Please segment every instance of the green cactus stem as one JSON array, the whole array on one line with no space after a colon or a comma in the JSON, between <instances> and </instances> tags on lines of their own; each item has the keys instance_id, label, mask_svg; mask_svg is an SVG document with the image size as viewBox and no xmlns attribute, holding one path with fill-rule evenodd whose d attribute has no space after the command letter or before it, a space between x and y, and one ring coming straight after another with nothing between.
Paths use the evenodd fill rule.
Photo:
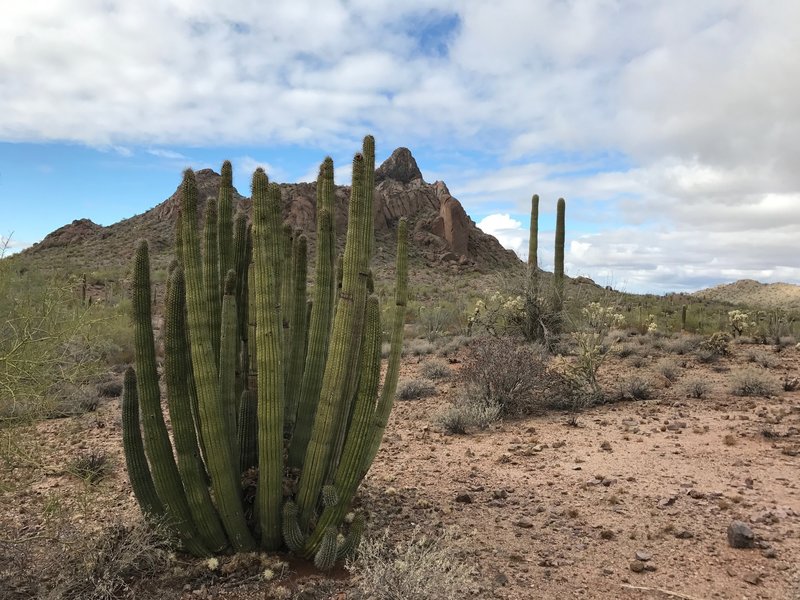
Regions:
<instances>
[{"instance_id":1,"label":"green cactus stem","mask_svg":"<svg viewBox=\"0 0 800 600\"><path fill-rule=\"evenodd\" d=\"M122 408L123 444L128 474L134 494L144 515L148 517L161 517L165 512L162 504L158 497L152 478L145 454L141 433L135 369L128 367L124 376Z\"/></svg>"},{"instance_id":2,"label":"green cactus stem","mask_svg":"<svg viewBox=\"0 0 800 600\"><path fill-rule=\"evenodd\" d=\"M282 507L284 396L283 367L283 331L280 306L281 286L279 264L281 255L280 202L280 189L268 184L266 173L260 168L254 173L252 187L253 209L253 234L255 286L255 301L257 361L259 476L256 502L261 532L261 545L268 550L277 550L281 543L281 511Z\"/></svg>"},{"instance_id":3,"label":"green cactus stem","mask_svg":"<svg viewBox=\"0 0 800 600\"><path fill-rule=\"evenodd\" d=\"M238 471L232 469L233 462L230 440L224 436L227 432L225 412L219 397L217 363L211 343L210 309L203 285L203 273L198 235L195 230L197 203L197 191L194 173L190 170L186 170L181 188L182 202L184 262L186 284L190 350L198 397L202 439L205 445L207 465L219 513L228 538L236 551L251 551L256 545L248 529L240 497L240 480Z\"/></svg>"},{"instance_id":4,"label":"green cactus stem","mask_svg":"<svg viewBox=\"0 0 800 600\"><path fill-rule=\"evenodd\" d=\"M204 288L210 313L210 333L215 362L219 361L219 337L221 313L220 275L219 270L217 232L217 207L215 198L208 198L206 205L204 235L203 274Z\"/></svg>"},{"instance_id":5,"label":"green cactus stem","mask_svg":"<svg viewBox=\"0 0 800 600\"><path fill-rule=\"evenodd\" d=\"M238 469L240 460L240 453L237 434L238 398L236 394L236 379L238 351L237 316L235 292L236 273L232 269L227 272L222 307L220 341L219 398L225 413L226 427L225 437L229 440L231 447L232 470Z\"/></svg>"},{"instance_id":6,"label":"green cactus stem","mask_svg":"<svg viewBox=\"0 0 800 600\"><path fill-rule=\"evenodd\" d=\"M235 262L233 236L233 199L232 166L230 161L225 160L222 165L220 185L218 199L217 235L218 253L218 271L220 278L224 278L230 269L235 269ZM224 280L220 280L220 298L224 297Z\"/></svg>"},{"instance_id":7,"label":"green cactus stem","mask_svg":"<svg viewBox=\"0 0 800 600\"><path fill-rule=\"evenodd\" d=\"M563 307L564 295L564 260L565 238L565 199L559 198L557 205L557 215L556 219L554 277L554 307L557 312L561 311Z\"/></svg>"},{"instance_id":8,"label":"green cactus stem","mask_svg":"<svg viewBox=\"0 0 800 600\"><path fill-rule=\"evenodd\" d=\"M189 384L191 377L188 356L188 339L186 329L185 285L182 267L176 266L169 277L166 300L164 339L164 369L169 411L179 471L193 520L205 545L214 553L224 549L228 544L221 522L212 502L207 486L205 469L201 459L192 411Z\"/></svg>"},{"instance_id":9,"label":"green cactus stem","mask_svg":"<svg viewBox=\"0 0 800 600\"><path fill-rule=\"evenodd\" d=\"M289 354L283 357L288 365L288 377L285 385L286 393L286 401L285 428L290 438L295 428L296 419L300 396L305 356L306 341L307 285L307 239L305 235L298 235L293 241L293 277L294 289L292 295L291 306L290 337Z\"/></svg>"},{"instance_id":10,"label":"green cactus stem","mask_svg":"<svg viewBox=\"0 0 800 600\"><path fill-rule=\"evenodd\" d=\"M179 533L189 552L197 556L206 556L210 554L200 538L192 518L175 460L161 409L160 395L156 365L154 337L151 322L152 317L149 255L147 242L142 239L137 248L134 259L132 290L132 305L135 341L135 356L137 368L137 390L141 413L145 450L150 463L154 486L170 520Z\"/></svg>"}]
</instances>

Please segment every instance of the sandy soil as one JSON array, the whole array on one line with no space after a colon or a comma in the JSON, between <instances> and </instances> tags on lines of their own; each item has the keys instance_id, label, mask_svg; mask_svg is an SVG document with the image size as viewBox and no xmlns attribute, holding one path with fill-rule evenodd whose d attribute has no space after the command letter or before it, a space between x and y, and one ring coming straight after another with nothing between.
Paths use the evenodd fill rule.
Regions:
<instances>
[{"instance_id":1,"label":"sandy soil","mask_svg":"<svg viewBox=\"0 0 800 600\"><path fill-rule=\"evenodd\" d=\"M798 487L800 440L800 391L784 392L770 398L740 398L729 393L727 381L744 363L747 346L734 346L735 356L710 367L688 361L680 378L701 375L716 386L708 399L694 400L681 395L680 380L672 386L645 368L635 370L657 380L657 399L604 405L577 414L577 423L560 413L501 423L490 430L462 436L446 436L431 425L431 418L451 401L458 389L457 376L437 383L436 397L396 403L382 449L362 489L360 503L372 513L371 531L378 532L388 525L393 539L404 539L418 524L428 530L452 528L459 536L465 559L473 565L474 580L465 583L465 596L484 598L722 598L727 599L800 598L800 494ZM49 535L52 522L60 517L89 530L117 520L134 521L139 513L130 491L122 457L119 400L105 400L94 414L44 422L3 442L18 449L0 471L0 527L5 541ZM270 586L246 577L200 576L203 567L182 558L184 578L171 580L176 587L163 590L162 598L270 598ZM72 458L88 451L107 451L114 473L94 486L87 486L65 469ZM745 521L756 533L757 548L732 549L725 532L733 520ZM775 355L780 364L768 370L777 383L783 374L800 375L800 351L791 347ZM349 598L346 574L339 572L340 579L319 592L294 597ZM603 367L606 386L634 370L626 361L615 359ZM298 582L312 588L302 567L292 562L292 569L301 571L286 585L296 591ZM417 376L417 358L405 363L404 376Z\"/></svg>"}]
</instances>

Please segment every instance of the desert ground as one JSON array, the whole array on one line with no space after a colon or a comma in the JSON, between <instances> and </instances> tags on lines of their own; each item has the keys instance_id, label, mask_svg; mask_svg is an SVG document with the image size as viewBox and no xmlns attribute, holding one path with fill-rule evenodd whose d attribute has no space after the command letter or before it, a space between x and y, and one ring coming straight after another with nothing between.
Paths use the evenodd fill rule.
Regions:
<instances>
[{"instance_id":1,"label":"desert ground","mask_svg":"<svg viewBox=\"0 0 800 600\"><path fill-rule=\"evenodd\" d=\"M485 429L471 428L463 435L448 435L436 418L456 400L462 388L461 371L469 345L438 359L433 355L405 356L401 378L419 380L428 362L447 363L450 372L432 382L433 392L426 397L396 402L381 450L355 502L369 514L367 540L387 536L389 547L419 539L438 540L443 559L417 563L423 580L451 570L459 597L519 599L532 598L684 598L767 599L800 598L800 497L797 480L800 445L800 391L785 391L800 369L800 349L731 343L731 355L703 365L691 352L670 355L678 371L665 378L658 367L675 347L636 334L619 346L641 348L628 357L613 348L599 372L602 387L610 392L634 375L648 381L650 400L623 399L573 412L557 411L495 422ZM121 404L113 392L122 375L111 373L103 387L112 397L100 398L96 410L78 416L44 421L3 433L0 597L34 598L77 574L93 539L102 539L113 526L130 527L141 519L128 482L121 447ZM369 576L355 566L322 578L308 565L287 557L221 557L215 565L177 553L164 558L152 572L139 565L123 576L125 591L138 598L418 598L400 590L371 595ZM755 369L774 385L767 397L740 396L731 387L737 373ZM733 521L742 521L754 533L753 548L731 548L727 532ZM78 458L101 455L104 464L97 479L75 470ZM700 379L708 385L702 398L692 398L686 383ZM390 559L388 567L403 579L404 562Z\"/></svg>"}]
</instances>

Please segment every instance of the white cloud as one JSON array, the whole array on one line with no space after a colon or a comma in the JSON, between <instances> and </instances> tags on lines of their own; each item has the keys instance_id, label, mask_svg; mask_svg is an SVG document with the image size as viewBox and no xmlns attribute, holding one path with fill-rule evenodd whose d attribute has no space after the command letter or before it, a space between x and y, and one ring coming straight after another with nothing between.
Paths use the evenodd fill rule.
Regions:
<instances>
[{"instance_id":1,"label":"white cloud","mask_svg":"<svg viewBox=\"0 0 800 600\"><path fill-rule=\"evenodd\" d=\"M800 61L800 4L795 0L677 0L661 3L614 0L557 1L499 0L490 4L477 0L351 1L272 2L266 19L260 2L241 0L222 5L211 0L185 1L52 0L48 3L13 3L0 21L1 139L11 141L70 141L101 147L129 156L133 145L291 144L344 154L364 132L373 132L381 145L463 150L478 157L471 170L420 166L441 173L468 211L507 215L526 214L530 195L538 191L546 214L560 195L568 199L569 218L583 226L568 258L581 268L603 269L638 286L693 285L736 271L795 277L793 243L800 235L796 207L800 197ZM443 40L448 56L426 54L409 23L451 13L458 16L457 27ZM511 247L527 250L514 226L496 229ZM590 223L597 233L590 241L580 238ZM349 169L337 168L337 182L349 180ZM708 267L687 267L689 257ZM242 158L238 170L253 167Z\"/></svg>"},{"instance_id":2,"label":"white cloud","mask_svg":"<svg viewBox=\"0 0 800 600\"><path fill-rule=\"evenodd\" d=\"M485 232L496 237L501 244L505 247L513 250L521 259L526 260L528 253L528 247L529 231L523 228L522 223L514 219L508 214L490 214L477 223L478 227Z\"/></svg>"},{"instance_id":3,"label":"white cloud","mask_svg":"<svg viewBox=\"0 0 800 600\"><path fill-rule=\"evenodd\" d=\"M147 150L147 153L157 157L166 159L171 160L188 160L188 157L178 152L170 150L164 149L152 148Z\"/></svg>"}]
</instances>

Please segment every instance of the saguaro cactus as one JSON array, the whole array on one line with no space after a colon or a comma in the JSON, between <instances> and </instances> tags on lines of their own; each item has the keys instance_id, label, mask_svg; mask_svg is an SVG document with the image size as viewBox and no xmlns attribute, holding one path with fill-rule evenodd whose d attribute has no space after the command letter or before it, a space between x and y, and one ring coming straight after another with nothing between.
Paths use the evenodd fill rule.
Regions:
<instances>
[{"instance_id":1,"label":"saguaro cactus","mask_svg":"<svg viewBox=\"0 0 800 600\"><path fill-rule=\"evenodd\" d=\"M563 309L564 291L564 259L565 237L565 201L562 197L558 199L557 207L554 258L554 308L559 312Z\"/></svg>"},{"instance_id":2,"label":"saguaro cactus","mask_svg":"<svg viewBox=\"0 0 800 600\"><path fill-rule=\"evenodd\" d=\"M143 510L151 514L167 513L191 553L204 556L230 545L236 551L289 548L325 570L357 547L364 521L358 516L347 526L344 521L354 494L377 452L391 407L398 376L407 293L406 222L399 221L395 312L392 318L390 359L382 393L379 398L381 327L378 297L368 296L369 262L373 236L372 215L374 141L369 136L353 162L353 185L339 299L334 307L333 163L329 158L322 163L318 185L315 285L310 304L306 300L306 236L293 234L290 248L281 223L281 189L259 168L253 176L252 270L248 270L250 246L245 216L232 217L230 177L225 167L217 217L210 198L205 230L205 257L200 253L200 237L196 231L197 191L193 172L186 171L181 189L180 262L171 268L167 298L165 342L165 376L177 466L160 407L151 320L146 243L139 247L135 266L134 305L137 347L138 395L142 400L144 443L140 434L133 370L127 378L124 407L125 449L134 490ZM249 529L242 502L242 472L250 479L257 476L254 530ZM248 343L254 341L256 389L247 389ZM255 317L255 335L249 336L248 316ZM289 270L284 260L287 251L292 258Z\"/></svg>"},{"instance_id":3,"label":"saguaro cactus","mask_svg":"<svg viewBox=\"0 0 800 600\"><path fill-rule=\"evenodd\" d=\"M538 194L533 194L531 202L531 210L529 234L529 241L528 264L530 270L531 276L535 278L538 273L538 225L539 203L539 198Z\"/></svg>"}]
</instances>

